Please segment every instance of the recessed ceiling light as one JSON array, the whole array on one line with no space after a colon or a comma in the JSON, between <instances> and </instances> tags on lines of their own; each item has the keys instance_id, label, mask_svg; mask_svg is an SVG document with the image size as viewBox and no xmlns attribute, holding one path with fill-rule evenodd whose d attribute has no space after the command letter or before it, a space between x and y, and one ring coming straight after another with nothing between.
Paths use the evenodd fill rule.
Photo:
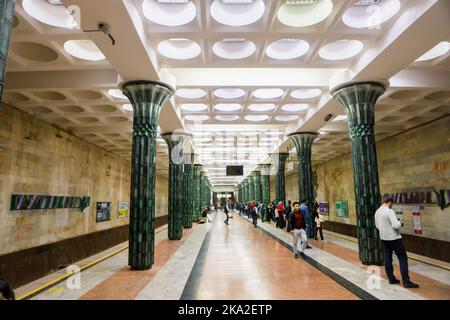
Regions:
<instances>
[{"instance_id":1,"label":"recessed ceiling light","mask_svg":"<svg viewBox=\"0 0 450 320\"><path fill-rule=\"evenodd\" d=\"M222 89L218 89L214 91L214 96L215 96L222 99L235 99L243 97L245 95L245 91L241 89L235 88L226 88Z\"/></svg>"},{"instance_id":2,"label":"recessed ceiling light","mask_svg":"<svg viewBox=\"0 0 450 320\"><path fill-rule=\"evenodd\" d=\"M335 117L332 121L334 121L334 122L347 120L347 115L339 115Z\"/></svg>"},{"instance_id":3,"label":"recessed ceiling light","mask_svg":"<svg viewBox=\"0 0 450 320\"><path fill-rule=\"evenodd\" d=\"M285 3L279 8L277 16L279 21L284 24L288 26L295 27L304 27L313 25L318 23L324 20L331 14L333 7L333 2L330 0L319 0L315 3L309 4L303 4L293 5Z\"/></svg>"},{"instance_id":4,"label":"recessed ceiling light","mask_svg":"<svg viewBox=\"0 0 450 320\"><path fill-rule=\"evenodd\" d=\"M210 13L213 19L220 23L224 25L231 26L243 26L248 25L254 23L260 19L264 15L265 9L265 5L262 0L246 1L226 1L221 1L215 0L212 4L210 9Z\"/></svg>"},{"instance_id":5,"label":"recessed ceiling light","mask_svg":"<svg viewBox=\"0 0 450 320\"><path fill-rule=\"evenodd\" d=\"M243 59L248 57L254 54L256 50L256 45L251 41L243 39L226 39L217 42L213 45L212 50L214 54L221 58L226 59Z\"/></svg>"},{"instance_id":6,"label":"recessed ceiling light","mask_svg":"<svg viewBox=\"0 0 450 320\"><path fill-rule=\"evenodd\" d=\"M401 4L399 0L380 0L376 3L364 2L359 2L350 7L344 14L342 18L344 24L352 28L374 28L379 26L393 17L401 8Z\"/></svg>"},{"instance_id":7,"label":"recessed ceiling light","mask_svg":"<svg viewBox=\"0 0 450 320\"><path fill-rule=\"evenodd\" d=\"M270 43L266 49L266 55L272 59L281 60L286 60L295 59L300 57L307 53L309 49L309 45L306 41L298 39L282 39Z\"/></svg>"},{"instance_id":8,"label":"recessed ceiling light","mask_svg":"<svg viewBox=\"0 0 450 320\"><path fill-rule=\"evenodd\" d=\"M171 59L183 60L192 59L200 55L201 49L199 45L195 42L189 39L168 39L170 40L165 40L159 43L157 48L159 53L164 56Z\"/></svg>"},{"instance_id":9,"label":"recessed ceiling light","mask_svg":"<svg viewBox=\"0 0 450 320\"><path fill-rule=\"evenodd\" d=\"M144 0L142 4L143 13L146 18L154 23L166 26L179 26L187 24L193 20L196 16L196 7L194 3L190 1L183 1L181 4L179 1L170 3L166 1Z\"/></svg>"},{"instance_id":10,"label":"recessed ceiling light","mask_svg":"<svg viewBox=\"0 0 450 320\"><path fill-rule=\"evenodd\" d=\"M319 89L298 89L292 92L291 92L290 96L295 99L312 99L317 97L321 95L322 93L323 92Z\"/></svg>"},{"instance_id":11,"label":"recessed ceiling light","mask_svg":"<svg viewBox=\"0 0 450 320\"><path fill-rule=\"evenodd\" d=\"M108 91L108 95L117 99L126 100L128 100L128 98L124 95L120 89L109 89Z\"/></svg>"},{"instance_id":12,"label":"recessed ceiling light","mask_svg":"<svg viewBox=\"0 0 450 320\"><path fill-rule=\"evenodd\" d=\"M450 42L440 42L439 44L434 47L426 53L417 59L416 62L419 62L431 60L444 55L448 53L450 50Z\"/></svg>"},{"instance_id":13,"label":"recessed ceiling light","mask_svg":"<svg viewBox=\"0 0 450 320\"><path fill-rule=\"evenodd\" d=\"M248 108L249 110L257 112L270 111L275 109L275 104L252 104L248 106Z\"/></svg>"},{"instance_id":14,"label":"recessed ceiling light","mask_svg":"<svg viewBox=\"0 0 450 320\"><path fill-rule=\"evenodd\" d=\"M206 91L202 89L180 89L176 90L176 96L181 98L190 99L198 99L202 98L206 96Z\"/></svg>"},{"instance_id":15,"label":"recessed ceiling light","mask_svg":"<svg viewBox=\"0 0 450 320\"><path fill-rule=\"evenodd\" d=\"M35 19L45 24L57 27L72 29L80 29L77 23L66 7L57 3L53 4L47 1L43 0L23 0L22 4L23 8L27 13L29 15Z\"/></svg>"},{"instance_id":16,"label":"recessed ceiling light","mask_svg":"<svg viewBox=\"0 0 450 320\"><path fill-rule=\"evenodd\" d=\"M275 99L281 97L284 93L285 92L281 89L258 89L253 92L253 96L256 98L261 99Z\"/></svg>"},{"instance_id":17,"label":"recessed ceiling light","mask_svg":"<svg viewBox=\"0 0 450 320\"><path fill-rule=\"evenodd\" d=\"M307 104L285 104L287 105L283 105L281 109L284 111L289 112L299 112L307 110L309 107L309 105Z\"/></svg>"},{"instance_id":18,"label":"recessed ceiling light","mask_svg":"<svg viewBox=\"0 0 450 320\"><path fill-rule=\"evenodd\" d=\"M280 116L276 116L275 119L277 121L284 122L293 121L298 119L298 116L294 115L278 115Z\"/></svg>"},{"instance_id":19,"label":"recessed ceiling light","mask_svg":"<svg viewBox=\"0 0 450 320\"><path fill-rule=\"evenodd\" d=\"M84 60L94 61L98 61L106 59L102 52L98 48L93 41L89 40L69 40L64 43L64 48L66 52L75 57Z\"/></svg>"},{"instance_id":20,"label":"recessed ceiling light","mask_svg":"<svg viewBox=\"0 0 450 320\"><path fill-rule=\"evenodd\" d=\"M236 111L241 110L242 106L239 104L218 104L214 106L214 108L215 110L228 112L232 111Z\"/></svg>"},{"instance_id":21,"label":"recessed ceiling light","mask_svg":"<svg viewBox=\"0 0 450 320\"><path fill-rule=\"evenodd\" d=\"M360 53L364 46L362 42L357 40L340 40L329 43L322 47L319 51L319 55L322 59L329 60L343 60L351 58L355 56Z\"/></svg>"},{"instance_id":22,"label":"recessed ceiling light","mask_svg":"<svg viewBox=\"0 0 450 320\"><path fill-rule=\"evenodd\" d=\"M187 115L183 118L185 118L185 120L192 121L205 121L209 119L209 116L205 115Z\"/></svg>"},{"instance_id":23,"label":"recessed ceiling light","mask_svg":"<svg viewBox=\"0 0 450 320\"><path fill-rule=\"evenodd\" d=\"M195 112L207 110L207 108L208 108L206 104L182 104L181 107L182 110L185 111Z\"/></svg>"},{"instance_id":24,"label":"recessed ceiling light","mask_svg":"<svg viewBox=\"0 0 450 320\"><path fill-rule=\"evenodd\" d=\"M219 121L235 121L239 119L239 116L237 115L219 115L215 116L215 119Z\"/></svg>"},{"instance_id":25,"label":"recessed ceiling light","mask_svg":"<svg viewBox=\"0 0 450 320\"><path fill-rule=\"evenodd\" d=\"M122 105L122 107L125 111L129 112L133 112L133 109L132 104L126 104Z\"/></svg>"},{"instance_id":26,"label":"recessed ceiling light","mask_svg":"<svg viewBox=\"0 0 450 320\"><path fill-rule=\"evenodd\" d=\"M266 121L269 117L266 115L247 115L246 117L245 115L245 120L255 122Z\"/></svg>"}]
</instances>

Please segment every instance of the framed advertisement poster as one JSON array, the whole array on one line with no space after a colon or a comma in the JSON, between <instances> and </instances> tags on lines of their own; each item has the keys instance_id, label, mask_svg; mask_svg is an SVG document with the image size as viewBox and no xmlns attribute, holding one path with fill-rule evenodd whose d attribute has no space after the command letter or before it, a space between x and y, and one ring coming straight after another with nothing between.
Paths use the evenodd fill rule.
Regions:
<instances>
[{"instance_id":1,"label":"framed advertisement poster","mask_svg":"<svg viewBox=\"0 0 450 320\"><path fill-rule=\"evenodd\" d=\"M96 211L96 222L102 222L111 220L111 202L97 202Z\"/></svg>"},{"instance_id":2,"label":"framed advertisement poster","mask_svg":"<svg viewBox=\"0 0 450 320\"><path fill-rule=\"evenodd\" d=\"M336 216L339 217L344 218L348 218L349 216L348 205L348 201L344 200L340 200L342 201L336 201L335 205L336 211Z\"/></svg>"},{"instance_id":3,"label":"framed advertisement poster","mask_svg":"<svg viewBox=\"0 0 450 320\"><path fill-rule=\"evenodd\" d=\"M126 201L119 201L118 204L118 209L117 218L119 219L123 219L128 217L129 213L129 203Z\"/></svg>"},{"instance_id":4,"label":"framed advertisement poster","mask_svg":"<svg viewBox=\"0 0 450 320\"><path fill-rule=\"evenodd\" d=\"M328 202L324 201L320 201L322 202L319 202L319 214L325 215L329 215L329 206Z\"/></svg>"}]
</instances>

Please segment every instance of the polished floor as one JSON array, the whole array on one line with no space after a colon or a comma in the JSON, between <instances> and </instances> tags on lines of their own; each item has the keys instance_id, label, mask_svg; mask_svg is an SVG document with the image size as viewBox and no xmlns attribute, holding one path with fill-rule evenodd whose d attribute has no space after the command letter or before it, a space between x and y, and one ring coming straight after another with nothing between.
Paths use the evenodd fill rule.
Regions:
<instances>
[{"instance_id":1,"label":"polished floor","mask_svg":"<svg viewBox=\"0 0 450 320\"><path fill-rule=\"evenodd\" d=\"M131 271L127 265L128 251L125 243L78 263L79 266L91 266L80 273L80 286L75 288L68 285L73 279L61 270L18 289L15 294L22 299L49 300L98 300L115 299L119 300L214 299L234 300L247 299L276 300L306 300L321 299L344 300L367 299L414 299L441 299L450 300L450 269L444 264L439 267L417 261L410 261L411 278L421 284L420 289L404 289L401 285L388 285L383 267L380 271L380 288L367 287L367 267L359 263L356 240L325 233L326 241L311 241L312 249L306 250L307 260L295 259L290 249L291 236L286 230L276 229L273 223L263 223L259 220L256 229L247 218L235 213L228 226L223 223L225 216L223 212L213 214L212 223L194 224L194 228L185 230L182 240L170 242L167 238L167 227L161 227L156 231L155 263L151 270L143 271Z\"/></svg>"}]
</instances>

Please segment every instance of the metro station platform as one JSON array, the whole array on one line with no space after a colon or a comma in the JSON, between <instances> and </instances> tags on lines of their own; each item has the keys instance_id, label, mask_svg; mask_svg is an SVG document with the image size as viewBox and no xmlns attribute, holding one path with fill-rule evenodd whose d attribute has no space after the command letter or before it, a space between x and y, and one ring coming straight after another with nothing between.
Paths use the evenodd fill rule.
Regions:
<instances>
[{"instance_id":1,"label":"metro station platform","mask_svg":"<svg viewBox=\"0 0 450 320\"><path fill-rule=\"evenodd\" d=\"M224 225L225 214L221 211L211 215L212 222L204 224L194 224L193 229L186 229L183 240L170 242L167 238L167 225L156 229L155 265L149 271L129 271L127 243L124 243L75 264L82 270L71 275L64 269L21 287L16 290L17 299L29 300L178 300L333 300L450 300L450 264L411 254L409 259L411 279L421 284L419 289L406 289L399 285L388 285L383 266L380 270L380 279L359 262L355 239L325 231L325 240L311 240L312 249L306 250L306 259L294 259L291 247L291 236L286 230L276 229L273 223L259 221L256 229L246 217L234 212L229 225ZM393 271L398 274L398 264Z\"/></svg>"}]
</instances>

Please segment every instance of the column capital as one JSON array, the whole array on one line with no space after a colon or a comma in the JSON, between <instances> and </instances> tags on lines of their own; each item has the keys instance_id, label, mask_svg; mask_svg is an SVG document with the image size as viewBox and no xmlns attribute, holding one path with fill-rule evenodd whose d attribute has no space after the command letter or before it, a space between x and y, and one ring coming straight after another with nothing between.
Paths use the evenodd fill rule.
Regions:
<instances>
[{"instance_id":1,"label":"column capital","mask_svg":"<svg viewBox=\"0 0 450 320\"><path fill-rule=\"evenodd\" d=\"M261 171L261 175L263 176L270 175L270 173L271 165L269 164L260 164L259 167Z\"/></svg>"},{"instance_id":2,"label":"column capital","mask_svg":"<svg viewBox=\"0 0 450 320\"><path fill-rule=\"evenodd\" d=\"M381 87L383 90L383 92L388 88L390 84L388 80L380 79L374 79L372 80L368 80L350 81L343 83L340 84L336 86L330 90L330 95L334 96L339 92L342 90L347 89L355 88L356 87L370 89L378 87Z\"/></svg>"},{"instance_id":3,"label":"column capital","mask_svg":"<svg viewBox=\"0 0 450 320\"><path fill-rule=\"evenodd\" d=\"M271 157L281 162L285 162L286 161L290 154L286 152L281 152L283 153L273 153L269 154Z\"/></svg>"},{"instance_id":4,"label":"column capital","mask_svg":"<svg viewBox=\"0 0 450 320\"><path fill-rule=\"evenodd\" d=\"M311 152L311 148L314 141L315 141L319 134L314 132L297 132L293 133L288 135L288 136L295 146L297 151L298 156L306 151L309 153Z\"/></svg>"}]
</instances>

